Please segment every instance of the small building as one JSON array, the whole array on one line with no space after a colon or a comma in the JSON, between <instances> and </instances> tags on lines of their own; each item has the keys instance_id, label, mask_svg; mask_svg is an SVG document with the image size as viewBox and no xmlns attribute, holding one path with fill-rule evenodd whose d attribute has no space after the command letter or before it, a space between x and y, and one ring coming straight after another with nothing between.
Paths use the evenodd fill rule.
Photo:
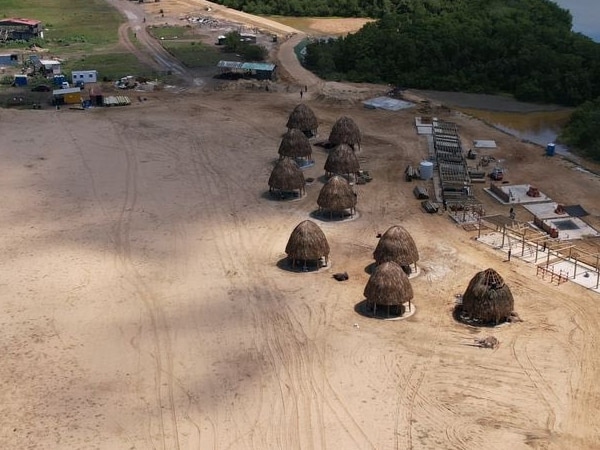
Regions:
<instances>
[{"instance_id":1,"label":"small building","mask_svg":"<svg viewBox=\"0 0 600 450\"><path fill-rule=\"evenodd\" d=\"M14 81L14 85L17 86L25 86L28 84L28 80L27 75L17 74L19 75L15 75Z\"/></svg>"},{"instance_id":2,"label":"small building","mask_svg":"<svg viewBox=\"0 0 600 450\"><path fill-rule=\"evenodd\" d=\"M42 71L48 76L52 75L52 76L61 74L61 62L57 60L45 59L40 59L39 62L41 66Z\"/></svg>"},{"instance_id":3,"label":"small building","mask_svg":"<svg viewBox=\"0 0 600 450\"><path fill-rule=\"evenodd\" d=\"M261 80L273 80L275 75L276 65L271 63L251 62L225 61L221 60L217 65L222 75L223 74L238 74L243 77L253 78Z\"/></svg>"},{"instance_id":4,"label":"small building","mask_svg":"<svg viewBox=\"0 0 600 450\"><path fill-rule=\"evenodd\" d=\"M98 74L97 70L72 70L72 81L73 85L77 85L89 83L96 83L97 81Z\"/></svg>"},{"instance_id":5,"label":"small building","mask_svg":"<svg viewBox=\"0 0 600 450\"><path fill-rule=\"evenodd\" d=\"M19 55L14 53L8 53L4 54L0 54L0 66L13 66L18 64L19 62Z\"/></svg>"},{"instance_id":6,"label":"small building","mask_svg":"<svg viewBox=\"0 0 600 450\"><path fill-rule=\"evenodd\" d=\"M6 18L0 20L0 40L24 40L28 41L35 38L43 38L43 29L41 21L33 19L17 18Z\"/></svg>"},{"instance_id":7,"label":"small building","mask_svg":"<svg viewBox=\"0 0 600 450\"><path fill-rule=\"evenodd\" d=\"M53 91L53 104L58 105L66 104L70 105L77 104L81 104L82 102L81 90L78 86L73 88L59 89Z\"/></svg>"}]
</instances>

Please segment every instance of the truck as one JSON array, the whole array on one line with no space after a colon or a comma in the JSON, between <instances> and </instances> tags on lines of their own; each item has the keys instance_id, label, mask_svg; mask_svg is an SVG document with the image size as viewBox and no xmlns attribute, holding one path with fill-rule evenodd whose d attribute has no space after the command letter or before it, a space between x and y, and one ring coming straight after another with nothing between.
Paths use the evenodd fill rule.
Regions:
<instances>
[{"instance_id":1,"label":"truck","mask_svg":"<svg viewBox=\"0 0 600 450\"><path fill-rule=\"evenodd\" d=\"M503 169L499 167L495 167L490 174L490 178L493 180L497 181L501 181L503 178Z\"/></svg>"}]
</instances>

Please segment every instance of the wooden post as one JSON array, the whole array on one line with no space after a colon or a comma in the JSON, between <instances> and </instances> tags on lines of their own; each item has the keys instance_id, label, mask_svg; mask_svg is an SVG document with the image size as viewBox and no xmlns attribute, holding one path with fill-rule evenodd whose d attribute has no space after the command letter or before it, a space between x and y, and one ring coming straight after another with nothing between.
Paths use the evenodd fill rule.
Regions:
<instances>
[{"instance_id":1,"label":"wooden post","mask_svg":"<svg viewBox=\"0 0 600 450\"><path fill-rule=\"evenodd\" d=\"M502 242L501 247L503 248L505 243L506 229L506 225L503 226Z\"/></svg>"},{"instance_id":2,"label":"wooden post","mask_svg":"<svg viewBox=\"0 0 600 450\"><path fill-rule=\"evenodd\" d=\"M525 238L526 232L524 229L523 233L522 242L522 246L521 257L525 256L524 255L525 242Z\"/></svg>"},{"instance_id":3,"label":"wooden post","mask_svg":"<svg viewBox=\"0 0 600 450\"><path fill-rule=\"evenodd\" d=\"M575 259L574 268L573 279L577 278L576 277L577 271L577 263L578 261L576 257Z\"/></svg>"}]
</instances>

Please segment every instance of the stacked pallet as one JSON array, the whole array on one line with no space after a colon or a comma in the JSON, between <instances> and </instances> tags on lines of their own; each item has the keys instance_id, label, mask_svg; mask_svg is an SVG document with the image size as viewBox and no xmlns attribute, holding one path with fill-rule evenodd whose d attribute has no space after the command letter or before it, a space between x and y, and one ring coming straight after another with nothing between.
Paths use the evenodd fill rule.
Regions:
<instances>
[{"instance_id":1,"label":"stacked pallet","mask_svg":"<svg viewBox=\"0 0 600 450\"><path fill-rule=\"evenodd\" d=\"M103 98L103 106L109 107L112 106L124 106L132 104L128 96L107 96Z\"/></svg>"}]
</instances>

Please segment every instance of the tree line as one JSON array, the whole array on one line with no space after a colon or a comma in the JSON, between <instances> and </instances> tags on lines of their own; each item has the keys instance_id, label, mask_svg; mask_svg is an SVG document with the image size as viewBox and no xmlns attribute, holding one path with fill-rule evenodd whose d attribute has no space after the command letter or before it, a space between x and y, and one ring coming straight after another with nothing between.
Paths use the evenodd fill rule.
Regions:
<instances>
[{"instance_id":1,"label":"tree line","mask_svg":"<svg viewBox=\"0 0 600 450\"><path fill-rule=\"evenodd\" d=\"M588 158L600 161L600 97L594 100L586 102L578 107L572 115L568 124L564 127L560 136L560 141L568 145L571 151Z\"/></svg>"},{"instance_id":2,"label":"tree line","mask_svg":"<svg viewBox=\"0 0 600 450\"><path fill-rule=\"evenodd\" d=\"M356 82L375 82L415 88L488 93L508 93L523 101L577 105L600 95L600 45L580 34L571 31L572 19L570 13L548 0L404 0L402 7L374 22L367 24L357 33L338 39L319 40L308 44L304 63L307 67L326 79L343 79Z\"/></svg>"}]
</instances>

